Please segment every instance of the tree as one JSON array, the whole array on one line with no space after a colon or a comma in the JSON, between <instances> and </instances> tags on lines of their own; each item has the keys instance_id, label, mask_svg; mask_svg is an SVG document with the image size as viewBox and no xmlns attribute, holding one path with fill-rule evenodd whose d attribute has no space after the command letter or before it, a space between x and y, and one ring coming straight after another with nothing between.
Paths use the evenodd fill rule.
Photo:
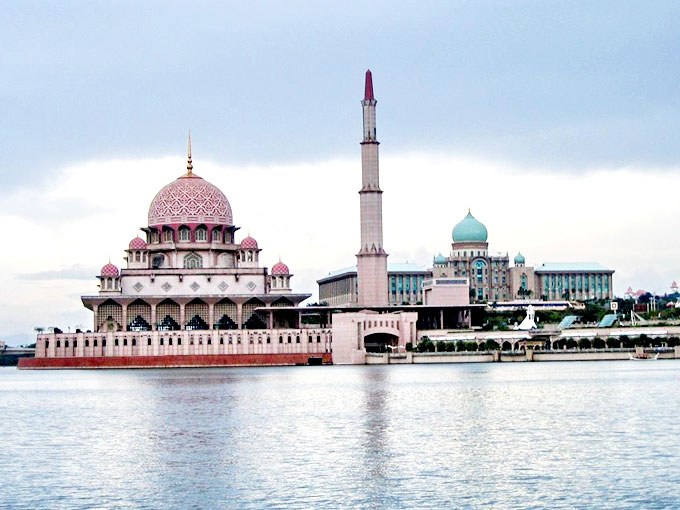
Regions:
<instances>
[{"instance_id":1,"label":"tree","mask_svg":"<svg viewBox=\"0 0 680 510\"><path fill-rule=\"evenodd\" d=\"M592 340L592 347L597 349L601 349L605 348L606 344L605 342L606 341L601 338L598 337Z\"/></svg>"},{"instance_id":2,"label":"tree","mask_svg":"<svg viewBox=\"0 0 680 510\"><path fill-rule=\"evenodd\" d=\"M579 349L590 349L591 347L591 340L586 338L582 338L578 340L578 345Z\"/></svg>"},{"instance_id":3,"label":"tree","mask_svg":"<svg viewBox=\"0 0 680 510\"><path fill-rule=\"evenodd\" d=\"M621 344L620 340L614 337L611 337L607 338L606 343L607 347L612 348L618 348Z\"/></svg>"},{"instance_id":4,"label":"tree","mask_svg":"<svg viewBox=\"0 0 680 510\"><path fill-rule=\"evenodd\" d=\"M498 350L500 349L500 345L494 340L487 340L486 343L486 350Z\"/></svg>"}]
</instances>

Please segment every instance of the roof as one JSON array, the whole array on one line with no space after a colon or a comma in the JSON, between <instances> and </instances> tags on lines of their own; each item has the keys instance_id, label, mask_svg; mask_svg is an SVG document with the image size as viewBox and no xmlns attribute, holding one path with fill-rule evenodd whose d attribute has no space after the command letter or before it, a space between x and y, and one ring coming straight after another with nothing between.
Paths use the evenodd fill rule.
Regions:
<instances>
[{"instance_id":1,"label":"roof","mask_svg":"<svg viewBox=\"0 0 680 510\"><path fill-rule=\"evenodd\" d=\"M545 263L535 269L536 273L545 272L614 272L614 270L609 269L596 262L576 262L570 263L558 262L556 263Z\"/></svg>"},{"instance_id":2,"label":"roof","mask_svg":"<svg viewBox=\"0 0 680 510\"><path fill-rule=\"evenodd\" d=\"M429 273L428 269L413 263L405 262L403 263L387 263L387 269L388 273ZM330 272L328 275L318 280L317 283L323 282L332 279L342 276L349 275L357 273L357 267L356 265L350 266Z\"/></svg>"},{"instance_id":3,"label":"roof","mask_svg":"<svg viewBox=\"0 0 680 510\"><path fill-rule=\"evenodd\" d=\"M578 318L579 320L579 316L573 315L566 315L558 325L557 328L560 329L565 329L571 327Z\"/></svg>"},{"instance_id":4,"label":"roof","mask_svg":"<svg viewBox=\"0 0 680 510\"><path fill-rule=\"evenodd\" d=\"M603 317L598 326L598 327L603 328L607 328L613 326L617 318L617 314L608 314Z\"/></svg>"}]
</instances>

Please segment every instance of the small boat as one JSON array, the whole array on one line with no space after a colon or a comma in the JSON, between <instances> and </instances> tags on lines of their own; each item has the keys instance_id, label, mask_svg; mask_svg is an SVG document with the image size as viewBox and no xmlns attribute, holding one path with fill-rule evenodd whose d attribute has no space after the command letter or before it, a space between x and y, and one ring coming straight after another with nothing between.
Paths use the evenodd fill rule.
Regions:
<instances>
[{"instance_id":1,"label":"small boat","mask_svg":"<svg viewBox=\"0 0 680 510\"><path fill-rule=\"evenodd\" d=\"M648 354L644 353L637 353L633 355L629 353L629 356L630 360L657 360L660 353L656 353L656 355L652 357Z\"/></svg>"}]
</instances>

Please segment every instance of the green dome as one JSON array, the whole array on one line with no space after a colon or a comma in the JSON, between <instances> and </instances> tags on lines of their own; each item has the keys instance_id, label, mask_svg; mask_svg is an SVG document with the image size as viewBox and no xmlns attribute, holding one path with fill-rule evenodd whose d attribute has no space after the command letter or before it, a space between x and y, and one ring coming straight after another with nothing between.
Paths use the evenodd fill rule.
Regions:
<instances>
[{"instance_id":1,"label":"green dome","mask_svg":"<svg viewBox=\"0 0 680 510\"><path fill-rule=\"evenodd\" d=\"M455 242L486 242L488 235L486 227L471 215L469 210L466 217L454 227L452 234L453 240Z\"/></svg>"},{"instance_id":2,"label":"green dome","mask_svg":"<svg viewBox=\"0 0 680 510\"><path fill-rule=\"evenodd\" d=\"M434 259L434 264L445 264L447 261L446 257L444 257L440 252Z\"/></svg>"},{"instance_id":3,"label":"green dome","mask_svg":"<svg viewBox=\"0 0 680 510\"><path fill-rule=\"evenodd\" d=\"M520 252L515 256L514 261L515 265L521 264L525 264L525 258Z\"/></svg>"}]
</instances>

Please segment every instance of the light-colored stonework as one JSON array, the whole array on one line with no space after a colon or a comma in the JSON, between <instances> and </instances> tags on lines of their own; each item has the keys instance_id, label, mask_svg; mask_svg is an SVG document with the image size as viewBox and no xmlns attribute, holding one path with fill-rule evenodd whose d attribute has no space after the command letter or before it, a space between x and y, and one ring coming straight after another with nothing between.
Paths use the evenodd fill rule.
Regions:
<instances>
[{"instance_id":1,"label":"light-colored stonework","mask_svg":"<svg viewBox=\"0 0 680 510\"><path fill-rule=\"evenodd\" d=\"M370 70L366 72L365 93L362 103L363 113L363 139L361 143L362 165L362 186L360 193L361 246L357 256L358 298L360 306L384 306L388 304L387 279L387 255L383 247L382 204L382 191L379 185L378 141L376 131L376 103L373 91L372 76Z\"/></svg>"}]
</instances>

